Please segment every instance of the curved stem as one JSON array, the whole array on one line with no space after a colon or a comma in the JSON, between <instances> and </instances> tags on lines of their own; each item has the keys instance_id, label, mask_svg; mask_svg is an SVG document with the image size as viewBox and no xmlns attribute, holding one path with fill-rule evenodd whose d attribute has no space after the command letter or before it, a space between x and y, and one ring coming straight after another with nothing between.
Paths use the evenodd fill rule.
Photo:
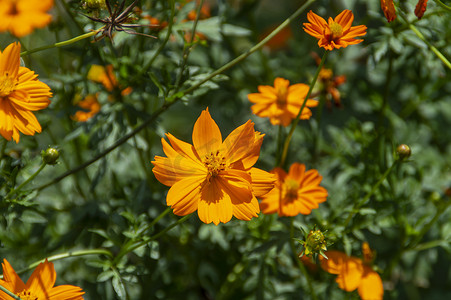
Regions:
<instances>
[{"instance_id":1,"label":"curved stem","mask_svg":"<svg viewBox=\"0 0 451 300\"><path fill-rule=\"evenodd\" d=\"M302 105L296 117L293 121L289 132L284 144L284 146L282 154L281 159L278 165L281 167L284 165L287 155L290 142L295 129L300 119L303 109L304 109L314 87L320 72L323 66L328 55L329 51L326 51L323 56L310 85L309 90L305 97Z\"/></svg>"},{"instance_id":2,"label":"curved stem","mask_svg":"<svg viewBox=\"0 0 451 300\"><path fill-rule=\"evenodd\" d=\"M397 158L392 164L385 172L375 185L372 188L361 200L362 201L355 202L354 206L344 224L344 228L346 228L349 223L354 215L356 214L358 209L367 202L367 201L374 193L387 177L398 164L400 162Z\"/></svg>"},{"instance_id":3,"label":"curved stem","mask_svg":"<svg viewBox=\"0 0 451 300\"><path fill-rule=\"evenodd\" d=\"M37 267L39 264L45 262L46 259L50 262L62 259L71 257L75 257L89 255L105 255L110 257L111 259L114 255L109 251L105 249L88 249L86 250L82 250L72 251L60 254L54 255L36 262L29 265L28 267L21 270L17 271L17 274L25 273L26 272Z\"/></svg>"},{"instance_id":4,"label":"curved stem","mask_svg":"<svg viewBox=\"0 0 451 300\"><path fill-rule=\"evenodd\" d=\"M451 7L444 4L442 1L438 0L434 0L438 5L445 9L449 11L451 11Z\"/></svg>"},{"instance_id":5,"label":"curved stem","mask_svg":"<svg viewBox=\"0 0 451 300\"><path fill-rule=\"evenodd\" d=\"M408 20L403 14L400 14L400 15L408 26L417 36L417 37L421 39L437 57L444 63L447 68L451 70L451 63L436 47L432 45L416 27L411 23Z\"/></svg>"},{"instance_id":6,"label":"curved stem","mask_svg":"<svg viewBox=\"0 0 451 300\"><path fill-rule=\"evenodd\" d=\"M19 191L27 184L35 178L44 168L47 164L44 162L42 162L42 163L38 170L33 174L26 180L16 188L10 191L5 197L5 198L9 198L10 197Z\"/></svg>"},{"instance_id":7,"label":"curved stem","mask_svg":"<svg viewBox=\"0 0 451 300\"><path fill-rule=\"evenodd\" d=\"M290 245L293 256L297 263L299 268L305 277L308 285L309 291L312 297L312 299L316 300L317 298L315 291L313 288L312 282L310 277L305 267L301 261L300 260L295 246L294 231L294 217L290 217Z\"/></svg>"},{"instance_id":8,"label":"curved stem","mask_svg":"<svg viewBox=\"0 0 451 300\"><path fill-rule=\"evenodd\" d=\"M41 51L49 49L61 47L66 46L79 41L90 37L95 35L103 29L103 26L102 28L95 30L65 41L56 43L52 45L49 45L29 50L25 51L20 54L22 56Z\"/></svg>"}]
</instances>

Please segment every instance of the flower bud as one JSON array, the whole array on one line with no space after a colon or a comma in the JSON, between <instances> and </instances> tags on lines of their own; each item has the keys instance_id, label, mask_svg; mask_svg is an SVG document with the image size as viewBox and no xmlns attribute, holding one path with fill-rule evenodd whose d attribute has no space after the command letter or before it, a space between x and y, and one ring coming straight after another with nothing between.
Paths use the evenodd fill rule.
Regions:
<instances>
[{"instance_id":1,"label":"flower bud","mask_svg":"<svg viewBox=\"0 0 451 300\"><path fill-rule=\"evenodd\" d=\"M59 151L55 148L49 148L46 150L41 152L41 155L44 163L51 165L52 165L56 164L59 157Z\"/></svg>"},{"instance_id":2,"label":"flower bud","mask_svg":"<svg viewBox=\"0 0 451 300\"><path fill-rule=\"evenodd\" d=\"M322 233L319 229L314 231L310 231L304 244L305 250L304 249L304 254L308 256L315 253L320 255L322 251L327 251L327 244L323 233Z\"/></svg>"},{"instance_id":3,"label":"flower bud","mask_svg":"<svg viewBox=\"0 0 451 300\"><path fill-rule=\"evenodd\" d=\"M402 144L397 147L396 152L400 160L404 160L410 157L411 153L411 150L409 146L405 144Z\"/></svg>"}]
</instances>

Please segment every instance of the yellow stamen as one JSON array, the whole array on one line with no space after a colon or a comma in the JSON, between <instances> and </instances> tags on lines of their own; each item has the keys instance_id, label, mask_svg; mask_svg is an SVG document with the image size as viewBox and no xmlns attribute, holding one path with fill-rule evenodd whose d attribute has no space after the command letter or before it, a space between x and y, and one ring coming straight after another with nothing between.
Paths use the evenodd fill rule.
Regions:
<instances>
[{"instance_id":1,"label":"yellow stamen","mask_svg":"<svg viewBox=\"0 0 451 300\"><path fill-rule=\"evenodd\" d=\"M331 40L334 40L343 36L343 29L341 25L335 22L332 22L329 26L329 28L331 32Z\"/></svg>"},{"instance_id":2,"label":"yellow stamen","mask_svg":"<svg viewBox=\"0 0 451 300\"><path fill-rule=\"evenodd\" d=\"M16 79L11 77L8 73L6 73L1 76L0 77L0 97L5 97L11 94L15 89L17 82L16 84Z\"/></svg>"},{"instance_id":3,"label":"yellow stamen","mask_svg":"<svg viewBox=\"0 0 451 300\"><path fill-rule=\"evenodd\" d=\"M219 151L214 152L216 153L211 152L211 153L206 155L204 159L204 165L205 165L207 169L209 174L209 178L217 176L220 172L225 170L226 166L225 158L221 155Z\"/></svg>"},{"instance_id":4,"label":"yellow stamen","mask_svg":"<svg viewBox=\"0 0 451 300\"><path fill-rule=\"evenodd\" d=\"M298 182L292 179L287 179L284 183L284 184L286 191L286 198L290 199L288 200L293 200L297 199L298 196L299 184Z\"/></svg>"}]
</instances>

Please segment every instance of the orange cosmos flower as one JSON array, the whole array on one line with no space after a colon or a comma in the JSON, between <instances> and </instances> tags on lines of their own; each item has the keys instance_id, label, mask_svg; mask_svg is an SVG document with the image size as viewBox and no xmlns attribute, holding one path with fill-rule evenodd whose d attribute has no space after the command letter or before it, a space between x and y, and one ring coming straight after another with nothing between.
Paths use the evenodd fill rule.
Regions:
<instances>
[{"instance_id":1,"label":"orange cosmos flower","mask_svg":"<svg viewBox=\"0 0 451 300\"><path fill-rule=\"evenodd\" d=\"M8 140L14 139L18 143L20 138L19 131L27 135L34 135L35 132L41 132L41 127L38 121L32 112L46 108L50 103L49 99L52 95L48 86L44 83L38 80L36 74L28 68L20 66L20 44L16 43L11 43L2 53L0 50L0 134Z\"/></svg>"},{"instance_id":2,"label":"orange cosmos flower","mask_svg":"<svg viewBox=\"0 0 451 300\"><path fill-rule=\"evenodd\" d=\"M97 99L97 95L87 95L86 98L78 102L77 104L82 110L77 111L73 117L71 118L79 122L85 122L90 119L97 114L100 110L100 105Z\"/></svg>"},{"instance_id":3,"label":"orange cosmos flower","mask_svg":"<svg viewBox=\"0 0 451 300\"><path fill-rule=\"evenodd\" d=\"M420 20L423 16L425 11L426 11L427 5L428 0L419 0L415 8L415 14Z\"/></svg>"},{"instance_id":4,"label":"orange cosmos flower","mask_svg":"<svg viewBox=\"0 0 451 300\"><path fill-rule=\"evenodd\" d=\"M36 299L59 300L83 300L82 296L84 293L80 287L69 285L54 286L56 279L56 273L54 269L53 263L46 261L38 265L28 280L26 284L22 281L15 271L5 258L3 263L2 263L4 279L0 281L0 285L1 285L22 299ZM0 290L0 299L13 300L13 298Z\"/></svg>"},{"instance_id":5,"label":"orange cosmos flower","mask_svg":"<svg viewBox=\"0 0 451 300\"><path fill-rule=\"evenodd\" d=\"M381 7L388 22L390 22L396 19L396 11L394 5L393 0L381 0Z\"/></svg>"},{"instance_id":6,"label":"orange cosmos flower","mask_svg":"<svg viewBox=\"0 0 451 300\"><path fill-rule=\"evenodd\" d=\"M312 209L318 208L318 204L326 201L328 195L327 190L319 185L322 179L317 170L310 170L306 172L305 164L295 163L291 165L288 175L282 168L275 168L270 172L275 174L277 179L274 189L265 195L261 197L260 209L265 214L271 214L277 212L279 216L295 216L299 214L309 215Z\"/></svg>"},{"instance_id":7,"label":"orange cosmos flower","mask_svg":"<svg viewBox=\"0 0 451 300\"><path fill-rule=\"evenodd\" d=\"M207 109L201 113L194 126L192 137L193 145L189 144L177 139L169 133L165 134L171 145L162 138L163 150L167 157L156 156L152 162L154 175L162 183L171 187L167 195L167 203L173 210L174 214L181 216L190 214L197 210L201 221L208 224L212 222L216 225L221 222L225 223L231 220L232 215L241 220L249 220L253 217L257 217L260 210L256 197L263 195L273 188L275 179L273 175L262 170L253 167L259 156L260 149L264 135L254 130L254 125L250 120L236 129L223 141L220 130Z\"/></svg>"},{"instance_id":8,"label":"orange cosmos flower","mask_svg":"<svg viewBox=\"0 0 451 300\"><path fill-rule=\"evenodd\" d=\"M106 67L99 65L92 65L88 73L87 78L92 81L100 83L104 86L107 91L112 92L115 87L119 87L119 84L115 75L114 74L112 65L107 65ZM131 86L121 90L121 95L124 96L129 95L132 91Z\"/></svg>"},{"instance_id":9,"label":"orange cosmos flower","mask_svg":"<svg viewBox=\"0 0 451 300\"><path fill-rule=\"evenodd\" d=\"M344 253L337 251L328 251L324 254L329 258L326 259L319 255L321 266L326 272L339 275L337 276L336 281L341 289L349 292L357 289L362 300L382 300L384 291L382 281L378 273L372 270L370 266L373 255L367 243L363 243L362 247L364 254L364 260L354 257L349 257Z\"/></svg>"},{"instance_id":10,"label":"orange cosmos flower","mask_svg":"<svg viewBox=\"0 0 451 300\"><path fill-rule=\"evenodd\" d=\"M322 47L328 50L338 49L342 47L344 48L349 45L358 44L364 40L354 38L365 35L367 27L364 25L355 26L351 27L354 17L353 13L349 10L345 10L333 19L330 16L327 22L321 17L311 11L306 15L310 23L303 23L305 32L317 38L319 47Z\"/></svg>"},{"instance_id":11,"label":"orange cosmos flower","mask_svg":"<svg viewBox=\"0 0 451 300\"><path fill-rule=\"evenodd\" d=\"M52 18L50 14L46 12L53 7L53 0L0 0L0 32L4 31L8 31L17 37L22 37L31 33L36 28L40 28L44 27L50 23Z\"/></svg>"},{"instance_id":12,"label":"orange cosmos flower","mask_svg":"<svg viewBox=\"0 0 451 300\"><path fill-rule=\"evenodd\" d=\"M254 114L258 115L260 117L269 117L271 124L276 125L282 124L284 126L288 126L297 115L308 92L309 86L305 84L295 84L290 86L290 84L288 80L281 78L276 78L274 81L274 87L270 86L258 86L259 93L254 93L247 95L250 102L255 103L251 108ZM310 99L308 99L301 115L301 119L309 119L312 113L308 107L314 107L318 105L317 101Z\"/></svg>"}]
</instances>

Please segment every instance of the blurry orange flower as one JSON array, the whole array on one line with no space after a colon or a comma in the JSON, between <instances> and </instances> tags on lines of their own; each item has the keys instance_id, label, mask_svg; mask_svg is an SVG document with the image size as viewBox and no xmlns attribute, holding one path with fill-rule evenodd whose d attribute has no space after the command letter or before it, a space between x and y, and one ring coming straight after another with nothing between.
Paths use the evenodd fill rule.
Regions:
<instances>
[{"instance_id":1,"label":"blurry orange flower","mask_svg":"<svg viewBox=\"0 0 451 300\"><path fill-rule=\"evenodd\" d=\"M327 22L321 17L311 11L306 15L310 23L303 23L305 32L318 39L318 46L330 50L347 47L349 45L358 44L364 40L354 38L365 35L367 27L364 25L355 26L351 27L354 17L353 13L349 10L345 10L333 19L330 16Z\"/></svg>"},{"instance_id":2,"label":"blurry orange flower","mask_svg":"<svg viewBox=\"0 0 451 300\"><path fill-rule=\"evenodd\" d=\"M169 133L165 134L171 145L162 138L163 150L167 157L156 156L152 162L154 166L153 171L157 179L162 183L170 187L167 196L167 203L173 210L174 214L181 216L190 214L197 210L201 221L208 224L212 222L216 225L221 222L225 223L231 220L232 215L241 220L249 220L253 217L257 217L260 210L256 197L263 195L273 188L275 179L273 175L262 170L252 167L258 159L261 145L264 135L254 130L254 125L250 120L236 129L223 141L220 130L207 109L201 113L194 126L192 137L193 145L189 144L177 139Z\"/></svg>"},{"instance_id":3,"label":"blurry orange flower","mask_svg":"<svg viewBox=\"0 0 451 300\"><path fill-rule=\"evenodd\" d=\"M53 0L0 0L0 32L8 31L17 37L22 37L31 33L36 28L40 28L44 27L50 23L52 18L50 14L46 12L53 7Z\"/></svg>"},{"instance_id":4,"label":"blurry orange flower","mask_svg":"<svg viewBox=\"0 0 451 300\"><path fill-rule=\"evenodd\" d=\"M336 88L346 82L346 75L334 76L334 75L332 70L327 68L321 68L318 78L322 86L322 92L325 94L327 102L326 103L329 108L331 108L331 97L336 107L341 107L341 98L340 91Z\"/></svg>"},{"instance_id":5,"label":"blurry orange flower","mask_svg":"<svg viewBox=\"0 0 451 300\"><path fill-rule=\"evenodd\" d=\"M115 75L114 74L112 65L107 65L106 67L99 65L92 65L88 73L87 78L92 81L100 83L110 92L114 90L114 88L119 87L119 85ZM131 86L121 90L121 95L125 96L130 94L132 90Z\"/></svg>"},{"instance_id":6,"label":"blurry orange flower","mask_svg":"<svg viewBox=\"0 0 451 300\"><path fill-rule=\"evenodd\" d=\"M390 22L396 19L396 11L394 5L393 0L381 0L381 7L388 22Z\"/></svg>"},{"instance_id":7,"label":"blurry orange flower","mask_svg":"<svg viewBox=\"0 0 451 300\"><path fill-rule=\"evenodd\" d=\"M206 19L211 17L210 6L208 3L204 3L202 7L201 8L199 16L199 20ZM196 9L190 11L187 16L187 20L193 21L196 20L197 14L197 13ZM196 2L198 6L199 4L200 0L197 0ZM190 0L186 2L190 2L193 0Z\"/></svg>"},{"instance_id":8,"label":"blurry orange flower","mask_svg":"<svg viewBox=\"0 0 451 300\"><path fill-rule=\"evenodd\" d=\"M295 84L290 86L290 84L288 80L281 78L276 78L274 81L274 87L270 86L258 86L259 93L254 93L247 95L250 102L255 103L251 108L254 114L260 117L269 117L271 124L276 125L282 124L284 126L288 126L297 115L308 92L309 86L305 84ZM318 105L317 101L310 99L308 99L301 115L301 119L309 119L312 113L308 107L314 107Z\"/></svg>"},{"instance_id":9,"label":"blurry orange flower","mask_svg":"<svg viewBox=\"0 0 451 300\"><path fill-rule=\"evenodd\" d=\"M327 190L319 185L322 179L317 170L310 170L306 172L305 164L295 163L291 165L288 175L283 169L277 167L270 172L276 175L277 180L274 189L265 195L261 197L260 208L264 214L271 214L277 212L279 216L295 216L299 214L307 215L310 214L312 209L318 208L318 204L326 201L327 195Z\"/></svg>"},{"instance_id":10,"label":"blurry orange flower","mask_svg":"<svg viewBox=\"0 0 451 300\"><path fill-rule=\"evenodd\" d=\"M415 8L415 14L420 20L423 16L425 11L426 11L427 5L428 0L419 0Z\"/></svg>"},{"instance_id":11,"label":"blurry orange flower","mask_svg":"<svg viewBox=\"0 0 451 300\"><path fill-rule=\"evenodd\" d=\"M0 278L0 284L14 294L22 299L36 299L59 300L64 300L68 299L73 300L83 300L82 296L84 293L80 287L69 285L54 286L56 279L56 274L53 263L46 261L38 265L25 285L21 279L6 259L5 258L2 264L4 277L2 281ZM13 300L13 298L0 290L0 299Z\"/></svg>"},{"instance_id":12,"label":"blurry orange flower","mask_svg":"<svg viewBox=\"0 0 451 300\"><path fill-rule=\"evenodd\" d=\"M327 260L320 255L321 266L326 272L338 275L336 281L341 289L349 292L357 289L362 300L382 300L384 291L382 281L378 273L372 270L370 266L372 258L372 253L367 243L363 243L362 247L364 254L364 260L354 257L349 257L344 253L337 251L328 251L324 254L329 258Z\"/></svg>"},{"instance_id":13,"label":"blurry orange flower","mask_svg":"<svg viewBox=\"0 0 451 300\"><path fill-rule=\"evenodd\" d=\"M150 25L152 25L151 29L160 30L164 29L168 24L168 22L166 21L161 21L158 19L154 17L147 15L143 15L145 16L141 16L145 19L148 20Z\"/></svg>"},{"instance_id":14,"label":"blurry orange flower","mask_svg":"<svg viewBox=\"0 0 451 300\"><path fill-rule=\"evenodd\" d=\"M283 49L288 46L288 42L291 38L292 40L293 34L291 29L292 28L288 26L284 28L265 44L265 47L269 48L271 51L275 51ZM262 40L272 32L276 27L277 26L272 26L267 30L263 33L260 39Z\"/></svg>"},{"instance_id":15,"label":"blurry orange flower","mask_svg":"<svg viewBox=\"0 0 451 300\"><path fill-rule=\"evenodd\" d=\"M76 104L83 110L81 110L77 111L73 117L71 118L79 122L85 122L97 114L100 110L100 105L97 99L97 95L87 95L86 98Z\"/></svg>"},{"instance_id":16,"label":"blurry orange flower","mask_svg":"<svg viewBox=\"0 0 451 300\"><path fill-rule=\"evenodd\" d=\"M52 94L49 87L44 83L38 80L36 74L28 68L20 66L20 44L16 43L11 43L2 53L0 50L0 134L8 140L14 139L18 143L20 138L19 131L27 135L34 135L35 132L41 132L41 127L38 121L32 112L46 108L50 102L49 98Z\"/></svg>"}]
</instances>

